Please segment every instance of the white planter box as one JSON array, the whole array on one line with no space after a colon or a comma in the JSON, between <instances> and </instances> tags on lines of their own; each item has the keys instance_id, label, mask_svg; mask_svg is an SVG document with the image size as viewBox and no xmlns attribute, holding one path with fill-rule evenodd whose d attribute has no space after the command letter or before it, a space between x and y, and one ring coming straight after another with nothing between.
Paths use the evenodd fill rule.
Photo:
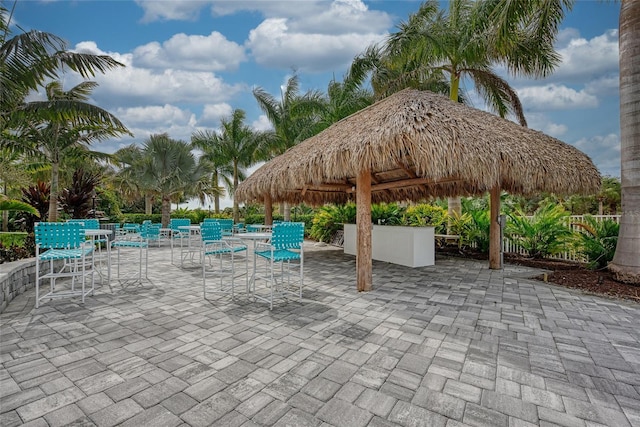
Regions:
<instances>
[{"instance_id":1,"label":"white planter box","mask_svg":"<svg viewBox=\"0 0 640 427\"><path fill-rule=\"evenodd\" d=\"M398 264L410 267L418 267L434 265L435 259L434 227L413 227L373 225L372 236L372 259ZM356 237L357 231L356 224L344 224L344 254L356 255L357 251Z\"/></svg>"}]
</instances>

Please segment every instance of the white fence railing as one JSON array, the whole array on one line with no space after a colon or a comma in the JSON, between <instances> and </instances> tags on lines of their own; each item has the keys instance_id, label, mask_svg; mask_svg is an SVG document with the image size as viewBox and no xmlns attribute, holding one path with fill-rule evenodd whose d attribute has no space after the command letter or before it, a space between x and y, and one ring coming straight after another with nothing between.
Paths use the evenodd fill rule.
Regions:
<instances>
[{"instance_id":1,"label":"white fence railing","mask_svg":"<svg viewBox=\"0 0 640 427\"><path fill-rule=\"evenodd\" d=\"M578 253L567 243L565 250L553 256L547 258L584 262L588 261L583 255ZM503 240L503 251L506 253L516 253L522 255L527 255L527 251L517 245L506 237ZM573 215L568 218L571 230L575 232L579 231L579 228L576 224L583 222L585 215ZM620 219L620 215L591 215L598 222L608 219L618 223Z\"/></svg>"}]
</instances>

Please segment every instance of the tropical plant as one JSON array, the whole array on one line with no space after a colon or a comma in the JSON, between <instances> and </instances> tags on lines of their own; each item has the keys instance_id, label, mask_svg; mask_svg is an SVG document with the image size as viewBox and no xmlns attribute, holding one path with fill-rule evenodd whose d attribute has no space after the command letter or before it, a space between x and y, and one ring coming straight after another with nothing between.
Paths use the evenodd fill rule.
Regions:
<instances>
[{"instance_id":1,"label":"tropical plant","mask_svg":"<svg viewBox=\"0 0 640 427\"><path fill-rule=\"evenodd\" d=\"M150 159L140 147L136 144L132 144L120 149L112 155L112 162L118 166L118 171L112 175L110 181L123 199L129 202L134 202L142 198L144 199L144 206L145 214L150 215L152 211L154 197L160 196L154 192L154 182L150 181L151 176L147 172L150 166Z\"/></svg>"},{"instance_id":2,"label":"tropical plant","mask_svg":"<svg viewBox=\"0 0 640 427\"><path fill-rule=\"evenodd\" d=\"M8 197L14 198L19 196L20 190L19 186L28 181L29 177L26 171L21 154L16 150L11 150L7 148L0 148L0 185L2 193ZM8 211L2 211L2 231L8 231Z\"/></svg>"},{"instance_id":3,"label":"tropical plant","mask_svg":"<svg viewBox=\"0 0 640 427\"><path fill-rule=\"evenodd\" d=\"M362 73L363 69L372 73L372 88L384 96L407 87L427 88L435 92L442 92L447 86L450 99L456 101L464 100L464 95L460 91L460 85L464 78L470 79L475 89L493 111L503 118L513 114L522 125L527 126L522 106L516 91L493 70L496 65L504 65L514 75L538 77L548 75L560 61L560 57L554 50L553 45L560 23L564 16L563 7L569 9L572 4L571 0L552 2L534 0L522 6L517 2L497 0L482 1L464 0L453 0L448 2L448 11L440 10L438 0L427 0L406 22L400 23L398 31L390 35L383 47L371 47L361 56L356 58L352 67L352 73ZM449 215L462 212L460 198L452 196L449 200Z\"/></svg>"},{"instance_id":4,"label":"tropical plant","mask_svg":"<svg viewBox=\"0 0 640 427\"><path fill-rule=\"evenodd\" d=\"M565 250L573 235L571 230L568 225L568 220L569 214L561 205L547 204L537 209L535 213L529 217L521 213L509 214L509 220L506 225L506 235L517 245L526 250L530 257L537 258L542 258L559 253Z\"/></svg>"},{"instance_id":5,"label":"tropical plant","mask_svg":"<svg viewBox=\"0 0 640 427\"><path fill-rule=\"evenodd\" d=\"M454 211L450 216L448 213L448 232L447 234L459 236L458 243L459 248L467 246L471 244L469 238L473 224L473 219L470 213L467 212L460 214Z\"/></svg>"},{"instance_id":6,"label":"tropical plant","mask_svg":"<svg viewBox=\"0 0 640 427\"><path fill-rule=\"evenodd\" d=\"M26 212L34 215L38 215L38 211L32 206L22 201L13 199L9 199L7 196L0 194L0 211L17 211Z\"/></svg>"},{"instance_id":7,"label":"tropical plant","mask_svg":"<svg viewBox=\"0 0 640 427\"><path fill-rule=\"evenodd\" d=\"M42 221L48 221L48 217L50 190L50 186L48 183L38 180L36 184L22 189L22 201L32 206L37 210L38 214L27 214L24 216L25 222L25 227L27 231L32 232L34 228L34 224L38 219Z\"/></svg>"},{"instance_id":8,"label":"tropical plant","mask_svg":"<svg viewBox=\"0 0 640 427\"><path fill-rule=\"evenodd\" d=\"M374 224L387 225L400 225L402 222L402 213L400 207L395 203L380 203L376 204L371 204L371 219Z\"/></svg>"},{"instance_id":9,"label":"tropical plant","mask_svg":"<svg viewBox=\"0 0 640 427\"><path fill-rule=\"evenodd\" d=\"M202 159L206 160L210 163L211 169L211 184L213 188L217 188L218 192L213 195L214 207L214 213L220 214L220 197L224 195L224 190L220 185L220 180L229 192L233 187L233 167L226 158L222 158L222 154L217 149L215 142L218 136L214 131L206 130L195 132L192 136L191 142L193 146L202 150ZM241 180L245 179L244 172L239 172Z\"/></svg>"},{"instance_id":10,"label":"tropical plant","mask_svg":"<svg viewBox=\"0 0 640 427\"><path fill-rule=\"evenodd\" d=\"M64 92L57 81L63 69L77 72L85 79L123 65L109 56L69 52L64 41L55 35L35 30L10 37L10 24L11 16L5 8L0 5L0 148L8 148L30 155L44 154L51 165L52 195L50 199L49 220L57 220L58 169L66 150L73 146L78 149L75 155L91 141L128 133L123 124L112 114L86 101L91 90L96 84L92 82L83 82L68 92ZM25 101L30 93L44 87L48 98L44 101Z\"/></svg>"},{"instance_id":11,"label":"tropical plant","mask_svg":"<svg viewBox=\"0 0 640 427\"><path fill-rule=\"evenodd\" d=\"M273 132L256 132L244 123L246 115L242 109L235 109L232 114L231 118L221 120L221 133L197 131L192 137L192 146L203 150L209 160L214 164L231 166L233 183L230 189L230 194L233 198L233 218L235 222L239 222L239 216L238 203L234 196L236 188L241 180L245 179L246 169L256 163L256 153L263 152L265 147L273 140Z\"/></svg>"},{"instance_id":12,"label":"tropical plant","mask_svg":"<svg viewBox=\"0 0 640 427\"><path fill-rule=\"evenodd\" d=\"M615 252L620 228L618 223L610 219L596 220L592 215L585 215L582 221L574 224L580 230L576 235L576 249L587 257L589 268L594 269L599 269L606 268L608 263L612 260Z\"/></svg>"},{"instance_id":13,"label":"tropical plant","mask_svg":"<svg viewBox=\"0 0 640 427\"><path fill-rule=\"evenodd\" d=\"M342 229L344 223L355 223L356 213L356 206L352 202L344 205L326 205L317 209L312 221L312 225L309 234L311 238L323 242L330 242L332 237L337 231Z\"/></svg>"},{"instance_id":14,"label":"tropical plant","mask_svg":"<svg viewBox=\"0 0 640 427\"><path fill-rule=\"evenodd\" d=\"M79 169L74 172L71 186L62 190L59 196L59 200L62 210L72 218L87 218L93 206L92 203L96 194L95 189L101 178L96 174L87 173L83 169Z\"/></svg>"},{"instance_id":15,"label":"tropical plant","mask_svg":"<svg viewBox=\"0 0 640 427\"><path fill-rule=\"evenodd\" d=\"M640 245L640 172L640 119L640 69L637 65L640 61L640 18L640 2L631 0L622 0L621 4L619 28L620 88L621 185L622 215L620 221L620 232L614 258L608 268L613 272L617 280L636 284L640 284L640 257L637 252Z\"/></svg>"},{"instance_id":16,"label":"tropical plant","mask_svg":"<svg viewBox=\"0 0 640 427\"><path fill-rule=\"evenodd\" d=\"M407 207L404 213L404 217L403 222L409 226L434 226L436 234L442 234L446 232L446 228L448 216L446 209L426 203L422 203L420 204L412 205Z\"/></svg>"},{"instance_id":17,"label":"tropical plant","mask_svg":"<svg viewBox=\"0 0 640 427\"><path fill-rule=\"evenodd\" d=\"M302 95L299 94L300 85L298 76L294 74L287 82L281 94L280 101L259 86L253 89L253 94L260 108L264 113L271 124L275 134L270 144L257 154L257 160L267 160L283 153L291 147L313 135L319 130L319 117L324 108L324 102L322 94L316 91L309 91ZM290 210L285 202L284 215L285 220L290 220ZM272 207L268 205L264 207L270 216Z\"/></svg>"},{"instance_id":18,"label":"tropical plant","mask_svg":"<svg viewBox=\"0 0 640 427\"><path fill-rule=\"evenodd\" d=\"M59 101L75 104L77 113L95 117L95 123L85 124L77 123L71 119L64 118L55 120L50 117L39 117L31 116L22 131L22 137L25 142L23 150L37 158L41 157L51 165L51 193L48 217L50 221L56 221L58 217L58 211L59 173L61 164L66 157L77 157L81 156L99 158L109 157L103 153L89 150L88 146L93 142L120 135L129 132L119 120L106 111L87 102L92 91L98 85L93 82L84 82L77 85L68 91L63 91L61 83L54 81L46 86L47 100L52 103ZM102 123L97 123L103 115L107 117Z\"/></svg>"},{"instance_id":19,"label":"tropical plant","mask_svg":"<svg viewBox=\"0 0 640 427\"><path fill-rule=\"evenodd\" d=\"M2 143L14 142L19 144L19 133L13 132L24 124L26 117L38 116L53 121L73 120L74 125L81 124L102 124L111 120L112 116L101 113L97 115L82 113L83 108L72 102L62 99L51 102L23 102L31 91L35 91L44 86L46 81L59 79L61 70L70 70L78 73L85 79L92 77L97 72L103 73L111 69L125 65L106 55L97 55L67 51L66 42L57 35L35 30L11 36L10 23L12 16L6 8L0 5L0 120Z\"/></svg>"},{"instance_id":20,"label":"tropical plant","mask_svg":"<svg viewBox=\"0 0 640 427\"><path fill-rule=\"evenodd\" d=\"M157 194L159 194L162 201L162 227L167 227L169 223L172 197L177 197L184 194L198 196L201 200L215 192L209 183L210 169L205 161L201 161L192 154L190 145L182 141L172 139L166 134L158 134L150 136L144 145L143 154L147 159L147 169L145 170L146 182L151 184L150 188Z\"/></svg>"},{"instance_id":21,"label":"tropical plant","mask_svg":"<svg viewBox=\"0 0 640 427\"><path fill-rule=\"evenodd\" d=\"M334 79L329 82L324 107L320 113L318 131L322 130L350 115L364 108L373 103L373 93L368 89L363 87L365 74L357 76L349 73L341 83Z\"/></svg>"},{"instance_id":22,"label":"tropical plant","mask_svg":"<svg viewBox=\"0 0 640 427\"><path fill-rule=\"evenodd\" d=\"M466 230L467 234L463 238L471 244L478 250L484 253L488 253L490 244L490 216L488 210L471 210L467 212L471 218L471 220Z\"/></svg>"}]
</instances>

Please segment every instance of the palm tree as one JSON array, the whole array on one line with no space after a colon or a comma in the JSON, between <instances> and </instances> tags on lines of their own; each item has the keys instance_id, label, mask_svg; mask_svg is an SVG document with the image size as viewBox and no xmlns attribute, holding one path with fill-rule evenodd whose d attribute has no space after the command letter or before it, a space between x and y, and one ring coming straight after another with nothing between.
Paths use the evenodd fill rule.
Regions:
<instances>
[{"instance_id":1,"label":"palm tree","mask_svg":"<svg viewBox=\"0 0 640 427\"><path fill-rule=\"evenodd\" d=\"M150 136L144 145L143 156L148 158L147 169L145 173L145 182L153 183L152 188L155 193L160 195L162 203L162 226L167 228L170 218L171 200L178 195L198 196L202 199L214 193L209 181L210 169L205 161L198 160L191 151L190 145L182 141L172 139L166 134L157 134Z\"/></svg>"},{"instance_id":2,"label":"palm tree","mask_svg":"<svg viewBox=\"0 0 640 427\"><path fill-rule=\"evenodd\" d=\"M440 10L438 0L428 0L421 5L418 11L410 16L408 22L399 24L399 31L390 35L383 49L372 47L354 61L352 73L362 73L363 69L372 73L372 87L382 96L407 87L427 88L440 93L447 86L450 100L461 101L460 84L465 77L472 81L475 89L495 112L503 117L513 114L522 125L526 126L522 105L514 89L495 72L494 65L503 64L514 74L537 77L547 75L559 61L559 57L552 48L559 23L563 17L562 7L547 7L546 2L536 7L520 7L524 2L509 0L494 0L478 2L467 0L451 0L447 12ZM449 215L453 216L461 212L460 198L449 198ZM510 25L511 32L497 32L495 23L502 18ZM559 5L567 7L571 1L558 1ZM504 12L512 12L508 17L504 18ZM444 85L446 75L449 83Z\"/></svg>"},{"instance_id":3,"label":"palm tree","mask_svg":"<svg viewBox=\"0 0 640 427\"><path fill-rule=\"evenodd\" d=\"M23 141L22 150L36 157L41 157L51 165L51 193L48 217L49 221L57 221L60 165L66 157L86 156L91 157L105 157L106 154L88 150L88 146L94 141L98 141L117 136L130 131L114 116L102 109L87 102L92 91L97 86L95 82L84 81L68 91L64 91L60 82L54 81L46 85L47 102L53 106L57 103L74 104L77 117L94 117L90 122L84 122L48 114L41 115L34 111L27 116L28 120L23 125L20 132ZM100 117L107 117L107 121L101 121Z\"/></svg>"},{"instance_id":4,"label":"palm tree","mask_svg":"<svg viewBox=\"0 0 640 427\"><path fill-rule=\"evenodd\" d=\"M144 156L143 152L139 146L134 143L128 146L120 149L112 154L112 162L116 164L118 169L111 177L111 182L123 199L132 202L144 197L145 205L145 214L149 215L152 214L152 204L154 195L153 190L153 183L148 181L148 176L145 174L149 167L149 158Z\"/></svg>"},{"instance_id":5,"label":"palm tree","mask_svg":"<svg viewBox=\"0 0 640 427\"><path fill-rule=\"evenodd\" d=\"M229 193L233 192L233 167L225 156L218 149L217 143L218 135L215 131L207 130L203 130L193 133L191 141L193 147L202 150L201 158L209 162L212 171L211 176L211 184L213 188L217 188L218 192L213 196L214 206L214 212L219 215L220 209L220 197L224 195L224 190L220 185L220 179ZM245 176L240 172L240 179L244 180Z\"/></svg>"},{"instance_id":6,"label":"palm tree","mask_svg":"<svg viewBox=\"0 0 640 427\"><path fill-rule=\"evenodd\" d=\"M75 124L99 124L108 123L114 126L120 122L110 122L114 117L103 111L92 111L93 114L81 114L83 107L70 100L58 100L54 102L41 102L25 103L24 101L31 91L35 91L44 86L46 81L59 79L62 69L75 71L86 79L94 76L96 72L103 73L110 69L125 66L109 56L70 52L66 50L66 43L61 38L49 33L33 30L10 37L10 22L12 17L8 10L0 5L0 144L12 144L20 146L19 134L14 129L21 128L27 117L35 116L53 121L71 120Z\"/></svg>"},{"instance_id":7,"label":"palm tree","mask_svg":"<svg viewBox=\"0 0 640 427\"><path fill-rule=\"evenodd\" d=\"M229 194L233 197L240 181L246 178L245 169L253 165L256 161L256 153L261 151L262 147L273 139L268 138L271 132L256 132L243 123L246 116L244 111L240 109L235 109L232 114L230 119L221 119L221 134L198 132L192 136L192 145L211 155L215 163L231 165L233 182ZM233 205L233 214L234 222L239 222L239 211L237 201L234 196Z\"/></svg>"},{"instance_id":8,"label":"palm tree","mask_svg":"<svg viewBox=\"0 0 640 427\"><path fill-rule=\"evenodd\" d=\"M609 265L609 269L613 272L617 280L636 284L640 283L640 120L640 70L637 65L640 61L640 2L631 0L622 0L621 4L619 28L620 97L621 153L621 186L622 212L618 242L613 260Z\"/></svg>"},{"instance_id":9,"label":"palm tree","mask_svg":"<svg viewBox=\"0 0 640 427\"><path fill-rule=\"evenodd\" d=\"M273 127L275 135L270 147L263 153L266 157L260 160L267 160L285 152L286 150L318 132L319 115L323 109L324 105L322 94L316 91L308 91L303 95L299 95L299 78L295 74L287 80L279 101L260 87L254 88L253 93L260 108L265 114ZM265 203L265 220L271 216L271 205L269 199ZM284 220L290 220L290 210L285 203Z\"/></svg>"},{"instance_id":10,"label":"palm tree","mask_svg":"<svg viewBox=\"0 0 640 427\"><path fill-rule=\"evenodd\" d=\"M347 74L341 83L333 79L328 84L324 110L321 111L318 131L322 130L344 118L372 104L374 100L373 92L363 87L365 74L357 76L351 74Z\"/></svg>"}]
</instances>

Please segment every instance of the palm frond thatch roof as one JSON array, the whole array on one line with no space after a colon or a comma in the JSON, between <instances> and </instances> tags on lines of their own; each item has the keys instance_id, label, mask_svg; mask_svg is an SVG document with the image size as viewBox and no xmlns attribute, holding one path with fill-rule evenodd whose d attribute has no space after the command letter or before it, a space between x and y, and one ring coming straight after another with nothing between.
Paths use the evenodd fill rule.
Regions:
<instances>
[{"instance_id":1,"label":"palm frond thatch roof","mask_svg":"<svg viewBox=\"0 0 640 427\"><path fill-rule=\"evenodd\" d=\"M370 170L372 178L372 203L419 199L434 197L476 195L483 194L499 184L502 189L514 194L532 194L544 191L560 194L589 194L597 191L600 185L600 174L588 156L577 149L557 139L486 112L457 103L431 92L406 89L380 101L336 123L322 132L306 140L265 164L239 186L234 197L241 201L262 201L265 194L271 194L272 200L318 205L328 202L342 203L354 199L356 177L362 171Z\"/></svg>"}]
</instances>

